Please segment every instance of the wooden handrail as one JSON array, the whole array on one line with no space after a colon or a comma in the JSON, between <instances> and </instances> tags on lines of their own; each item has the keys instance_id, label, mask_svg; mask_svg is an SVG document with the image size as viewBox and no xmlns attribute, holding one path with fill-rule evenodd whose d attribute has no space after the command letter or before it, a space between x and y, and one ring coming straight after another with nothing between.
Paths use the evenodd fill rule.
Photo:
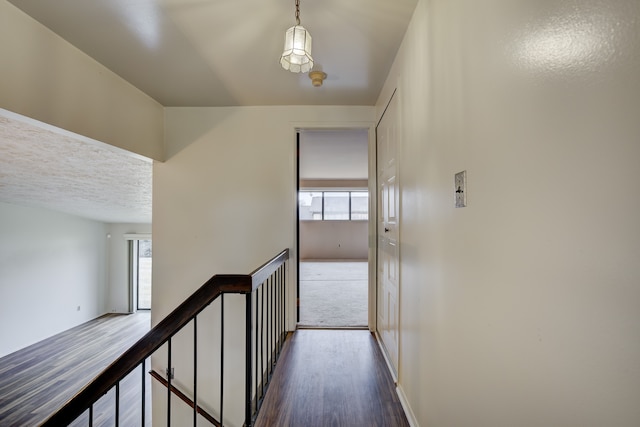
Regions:
<instances>
[{"instance_id":1,"label":"wooden handrail","mask_svg":"<svg viewBox=\"0 0 640 427\"><path fill-rule=\"evenodd\" d=\"M285 262L289 257L289 249L285 249L269 261L260 267L253 271L250 275L252 279L252 291L256 290L273 272L275 272L279 265Z\"/></svg>"},{"instance_id":2,"label":"wooden handrail","mask_svg":"<svg viewBox=\"0 0 640 427\"><path fill-rule=\"evenodd\" d=\"M172 393L174 394L193 409L195 403L187 396L183 392L178 389L172 384L171 389ZM217 420L204 409L199 405L197 405L197 412L213 425L217 427L221 427L221 423ZM160 382L164 387L168 387L169 385L168 381L160 374L152 369L149 373L153 378Z\"/></svg>"},{"instance_id":3,"label":"wooden handrail","mask_svg":"<svg viewBox=\"0 0 640 427\"><path fill-rule=\"evenodd\" d=\"M286 249L249 275L232 275L224 274L214 275L204 284L103 371L43 423L40 427L57 427L70 424L116 384L123 379L188 323L219 296L224 293L248 294L254 290L254 275L266 278L278 268L289 257L289 249Z\"/></svg>"}]
</instances>

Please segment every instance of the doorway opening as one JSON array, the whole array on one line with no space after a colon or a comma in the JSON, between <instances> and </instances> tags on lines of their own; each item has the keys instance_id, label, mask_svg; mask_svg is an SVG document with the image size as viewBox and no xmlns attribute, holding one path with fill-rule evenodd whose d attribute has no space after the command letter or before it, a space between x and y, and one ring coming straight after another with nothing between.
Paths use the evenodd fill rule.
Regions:
<instances>
[{"instance_id":1,"label":"doorway opening","mask_svg":"<svg viewBox=\"0 0 640 427\"><path fill-rule=\"evenodd\" d=\"M369 287L368 239L369 217L368 156L369 138L368 129L312 130L298 131L298 273L298 325L304 327L368 327Z\"/></svg>"}]
</instances>

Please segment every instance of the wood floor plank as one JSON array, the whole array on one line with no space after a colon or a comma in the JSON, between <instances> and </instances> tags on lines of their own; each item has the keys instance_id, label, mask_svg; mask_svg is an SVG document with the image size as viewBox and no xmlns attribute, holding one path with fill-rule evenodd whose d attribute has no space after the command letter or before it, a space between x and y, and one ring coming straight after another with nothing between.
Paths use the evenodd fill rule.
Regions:
<instances>
[{"instance_id":1,"label":"wood floor plank","mask_svg":"<svg viewBox=\"0 0 640 427\"><path fill-rule=\"evenodd\" d=\"M13 427L38 425L83 387L87 383L148 331L150 327L150 316L148 312L140 312L133 315L123 315L109 314L76 327L6 356L0 359L0 425ZM141 378L139 372L134 383L132 379L131 386L140 388Z\"/></svg>"},{"instance_id":2,"label":"wood floor plank","mask_svg":"<svg viewBox=\"0 0 640 427\"><path fill-rule=\"evenodd\" d=\"M275 373L256 422L256 427L289 426L321 427L325 426L372 427L403 427L409 425L395 390L395 386L374 336L370 332L361 330L298 330L287 343L278 363Z\"/></svg>"}]
</instances>

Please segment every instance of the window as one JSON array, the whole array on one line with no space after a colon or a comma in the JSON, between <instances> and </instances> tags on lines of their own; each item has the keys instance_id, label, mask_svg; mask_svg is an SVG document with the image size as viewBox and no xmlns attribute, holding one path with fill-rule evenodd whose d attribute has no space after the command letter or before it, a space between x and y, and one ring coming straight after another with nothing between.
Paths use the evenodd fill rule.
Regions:
<instances>
[{"instance_id":1,"label":"window","mask_svg":"<svg viewBox=\"0 0 640 427\"><path fill-rule=\"evenodd\" d=\"M352 220L368 220L368 212L369 196L367 192L351 192L351 199L350 214Z\"/></svg>"},{"instance_id":2,"label":"window","mask_svg":"<svg viewBox=\"0 0 640 427\"><path fill-rule=\"evenodd\" d=\"M368 207L369 197L367 191L299 191L299 216L300 220L368 220Z\"/></svg>"},{"instance_id":3,"label":"window","mask_svg":"<svg viewBox=\"0 0 640 427\"><path fill-rule=\"evenodd\" d=\"M350 192L323 192L324 203L323 220L350 220Z\"/></svg>"},{"instance_id":4,"label":"window","mask_svg":"<svg viewBox=\"0 0 640 427\"><path fill-rule=\"evenodd\" d=\"M299 191L299 214L300 220L322 220L323 202L322 192Z\"/></svg>"}]
</instances>

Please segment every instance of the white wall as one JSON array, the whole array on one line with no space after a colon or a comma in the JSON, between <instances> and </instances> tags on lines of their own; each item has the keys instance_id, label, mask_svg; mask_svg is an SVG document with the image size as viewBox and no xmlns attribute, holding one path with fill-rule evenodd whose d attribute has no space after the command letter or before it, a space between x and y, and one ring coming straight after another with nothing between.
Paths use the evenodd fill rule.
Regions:
<instances>
[{"instance_id":1,"label":"white wall","mask_svg":"<svg viewBox=\"0 0 640 427\"><path fill-rule=\"evenodd\" d=\"M635 189L640 180L640 54L640 4L636 0L571 2L527 0L523 1L421 0L376 108L380 115L394 87L399 86L401 141L399 148L401 199L401 257L399 386L419 425L433 427L498 426L609 426L628 427L640 425L640 226L640 200ZM453 174L463 170L468 172L468 208L453 208Z\"/></svg>"},{"instance_id":2,"label":"white wall","mask_svg":"<svg viewBox=\"0 0 640 427\"><path fill-rule=\"evenodd\" d=\"M107 228L105 224L51 211L0 203L0 324L0 357L103 314L106 290Z\"/></svg>"},{"instance_id":3,"label":"white wall","mask_svg":"<svg viewBox=\"0 0 640 427\"><path fill-rule=\"evenodd\" d=\"M5 0L0 0L0 76L0 107L7 110L158 160L163 160L163 110L161 105L21 11Z\"/></svg>"},{"instance_id":4,"label":"white wall","mask_svg":"<svg viewBox=\"0 0 640 427\"><path fill-rule=\"evenodd\" d=\"M368 129L352 129L348 130L301 130L300 137L299 175L301 180L327 179L332 180L360 180L368 178Z\"/></svg>"},{"instance_id":5,"label":"white wall","mask_svg":"<svg viewBox=\"0 0 640 427\"><path fill-rule=\"evenodd\" d=\"M367 189L369 170L369 129L319 130L300 130L299 165L300 190L337 190ZM300 223L300 234L299 243L300 259L367 259L369 246L368 239L369 234L367 221L300 221Z\"/></svg>"},{"instance_id":6,"label":"white wall","mask_svg":"<svg viewBox=\"0 0 640 427\"><path fill-rule=\"evenodd\" d=\"M154 164L154 200L153 213L154 259L154 321L160 318L213 274L224 272L248 272L286 247L295 248L296 177L294 160L296 127L366 127L372 123L374 107L299 107L166 108L166 152L173 154L166 162Z\"/></svg>"},{"instance_id":7,"label":"white wall","mask_svg":"<svg viewBox=\"0 0 640 427\"><path fill-rule=\"evenodd\" d=\"M108 232L111 237L107 240L108 248L108 263L109 265L107 283L108 281L108 293L105 307L107 312L124 313L129 312L129 282L130 278L129 263L129 241L124 238L125 234L151 234L151 224L108 224Z\"/></svg>"},{"instance_id":8,"label":"white wall","mask_svg":"<svg viewBox=\"0 0 640 427\"><path fill-rule=\"evenodd\" d=\"M152 323L156 323L215 273L248 273L286 247L294 249L296 220L295 128L328 127L367 127L373 122L374 107L299 107L167 108L165 116L167 152L170 156L166 162L154 164L153 241L154 245ZM231 301L225 310L231 316L239 313L241 325L244 304ZM240 425L232 408L226 408L230 425ZM227 364L241 363L245 357L241 354L229 356ZM289 265L289 283L295 283L295 262ZM289 317L289 326L293 327L296 319ZM232 380L225 380L225 384L232 384ZM293 292L287 300L293 301ZM240 332L230 336L243 336Z\"/></svg>"},{"instance_id":9,"label":"white wall","mask_svg":"<svg viewBox=\"0 0 640 427\"><path fill-rule=\"evenodd\" d=\"M106 224L48 210L0 203L0 321L4 324L10 323L18 327L0 329L0 357L109 312L128 313L129 289L129 260L128 243L123 234L151 233L151 224ZM77 311L78 304L82 310Z\"/></svg>"},{"instance_id":10,"label":"white wall","mask_svg":"<svg viewBox=\"0 0 640 427\"><path fill-rule=\"evenodd\" d=\"M308 220L300 222L299 255L301 260L323 259L328 260L342 259L367 260L368 256L368 221L340 221L336 220L326 221L318 221Z\"/></svg>"}]
</instances>

